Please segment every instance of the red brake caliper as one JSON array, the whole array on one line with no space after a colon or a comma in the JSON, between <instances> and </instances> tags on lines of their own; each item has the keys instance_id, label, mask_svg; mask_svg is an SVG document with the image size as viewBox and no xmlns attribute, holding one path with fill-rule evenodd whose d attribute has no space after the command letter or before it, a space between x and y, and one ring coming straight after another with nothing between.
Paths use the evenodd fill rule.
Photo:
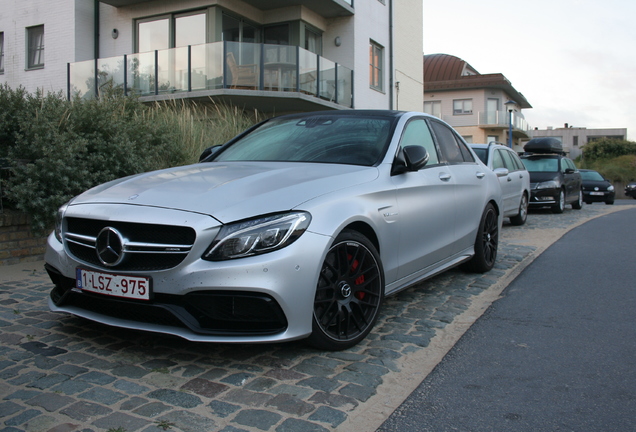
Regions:
<instances>
[{"instance_id":1,"label":"red brake caliper","mask_svg":"<svg viewBox=\"0 0 636 432\"><path fill-rule=\"evenodd\" d=\"M355 281L355 285L359 285L363 284L365 280L365 277L362 273ZM365 297L365 293L361 291L356 291L354 295L357 299L361 300ZM351 272L355 272L359 264L359 260L354 260L351 266ZM349 261L352 257L352 255L348 255L348 256Z\"/></svg>"}]
</instances>

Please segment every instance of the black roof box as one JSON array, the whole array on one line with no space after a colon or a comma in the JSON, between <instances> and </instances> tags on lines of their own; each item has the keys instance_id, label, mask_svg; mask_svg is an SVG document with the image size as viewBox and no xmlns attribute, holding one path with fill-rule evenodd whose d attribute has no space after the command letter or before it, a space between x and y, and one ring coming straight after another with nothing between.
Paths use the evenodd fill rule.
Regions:
<instances>
[{"instance_id":1,"label":"black roof box","mask_svg":"<svg viewBox=\"0 0 636 432\"><path fill-rule=\"evenodd\" d=\"M524 151L530 153L554 153L563 154L563 148L562 143L559 139L552 137L543 137L541 138L536 138L532 139L526 143L524 147Z\"/></svg>"}]
</instances>

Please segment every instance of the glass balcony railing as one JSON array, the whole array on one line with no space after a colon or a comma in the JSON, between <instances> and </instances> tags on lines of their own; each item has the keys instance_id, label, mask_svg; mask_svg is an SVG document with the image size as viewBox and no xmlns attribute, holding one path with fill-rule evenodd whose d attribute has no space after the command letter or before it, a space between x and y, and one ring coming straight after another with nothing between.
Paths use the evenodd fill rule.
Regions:
<instances>
[{"instance_id":1,"label":"glass balcony railing","mask_svg":"<svg viewBox=\"0 0 636 432\"><path fill-rule=\"evenodd\" d=\"M211 43L72 63L68 64L68 98L96 98L107 88L119 89L126 95L150 96L210 90L231 89L260 91L297 92L332 102L347 107L353 107L353 71L345 67L297 46L227 42Z\"/></svg>"},{"instance_id":2,"label":"glass balcony railing","mask_svg":"<svg viewBox=\"0 0 636 432\"><path fill-rule=\"evenodd\" d=\"M504 110L497 111L479 111L466 115L450 115L443 116L443 120L450 124L452 127L467 126L492 127L509 127L510 120L508 111ZM527 132L531 129L525 118L519 112L512 112L512 120L513 128L520 131Z\"/></svg>"}]
</instances>

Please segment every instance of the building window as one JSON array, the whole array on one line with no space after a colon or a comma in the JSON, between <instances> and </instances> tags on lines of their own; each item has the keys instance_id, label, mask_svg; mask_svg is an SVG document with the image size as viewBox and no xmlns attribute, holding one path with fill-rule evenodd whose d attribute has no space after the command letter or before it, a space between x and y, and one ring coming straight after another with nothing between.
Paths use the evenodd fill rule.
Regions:
<instances>
[{"instance_id":1,"label":"building window","mask_svg":"<svg viewBox=\"0 0 636 432\"><path fill-rule=\"evenodd\" d=\"M379 45L371 41L370 46L370 87L377 90L382 91L383 89L382 83L383 81L383 48Z\"/></svg>"},{"instance_id":2,"label":"building window","mask_svg":"<svg viewBox=\"0 0 636 432\"><path fill-rule=\"evenodd\" d=\"M137 21L137 52L141 53L177 47L184 47L190 45L206 44L206 16L205 12L195 11L196 12L157 17Z\"/></svg>"},{"instance_id":3,"label":"building window","mask_svg":"<svg viewBox=\"0 0 636 432\"><path fill-rule=\"evenodd\" d=\"M38 69L44 67L44 25L35 26L27 28L27 69Z\"/></svg>"},{"instance_id":4,"label":"building window","mask_svg":"<svg viewBox=\"0 0 636 432\"><path fill-rule=\"evenodd\" d=\"M461 115L472 114L472 99L463 99L459 100L453 100L453 115Z\"/></svg>"},{"instance_id":5,"label":"building window","mask_svg":"<svg viewBox=\"0 0 636 432\"><path fill-rule=\"evenodd\" d=\"M578 146L578 138L580 137L576 136L573 136L573 146L576 146L574 147Z\"/></svg>"},{"instance_id":6,"label":"building window","mask_svg":"<svg viewBox=\"0 0 636 432\"><path fill-rule=\"evenodd\" d=\"M424 102L424 112L439 118L442 118L441 111L441 101L427 101L429 102Z\"/></svg>"},{"instance_id":7,"label":"building window","mask_svg":"<svg viewBox=\"0 0 636 432\"><path fill-rule=\"evenodd\" d=\"M4 33L0 31L0 74L4 74Z\"/></svg>"}]
</instances>

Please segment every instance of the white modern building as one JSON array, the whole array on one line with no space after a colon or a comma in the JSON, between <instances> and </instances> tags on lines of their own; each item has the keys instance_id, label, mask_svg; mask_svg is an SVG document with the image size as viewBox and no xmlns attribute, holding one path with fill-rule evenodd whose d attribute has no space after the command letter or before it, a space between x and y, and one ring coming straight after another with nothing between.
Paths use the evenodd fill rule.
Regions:
<instances>
[{"instance_id":1,"label":"white modern building","mask_svg":"<svg viewBox=\"0 0 636 432\"><path fill-rule=\"evenodd\" d=\"M420 110L423 90L422 39L422 0L98 0L2 0L0 11L0 82L15 88L22 85L28 91L61 92L70 97L95 97L108 86L136 95L147 101L180 98L224 101L251 109L277 113L326 109L366 108Z\"/></svg>"}]
</instances>

